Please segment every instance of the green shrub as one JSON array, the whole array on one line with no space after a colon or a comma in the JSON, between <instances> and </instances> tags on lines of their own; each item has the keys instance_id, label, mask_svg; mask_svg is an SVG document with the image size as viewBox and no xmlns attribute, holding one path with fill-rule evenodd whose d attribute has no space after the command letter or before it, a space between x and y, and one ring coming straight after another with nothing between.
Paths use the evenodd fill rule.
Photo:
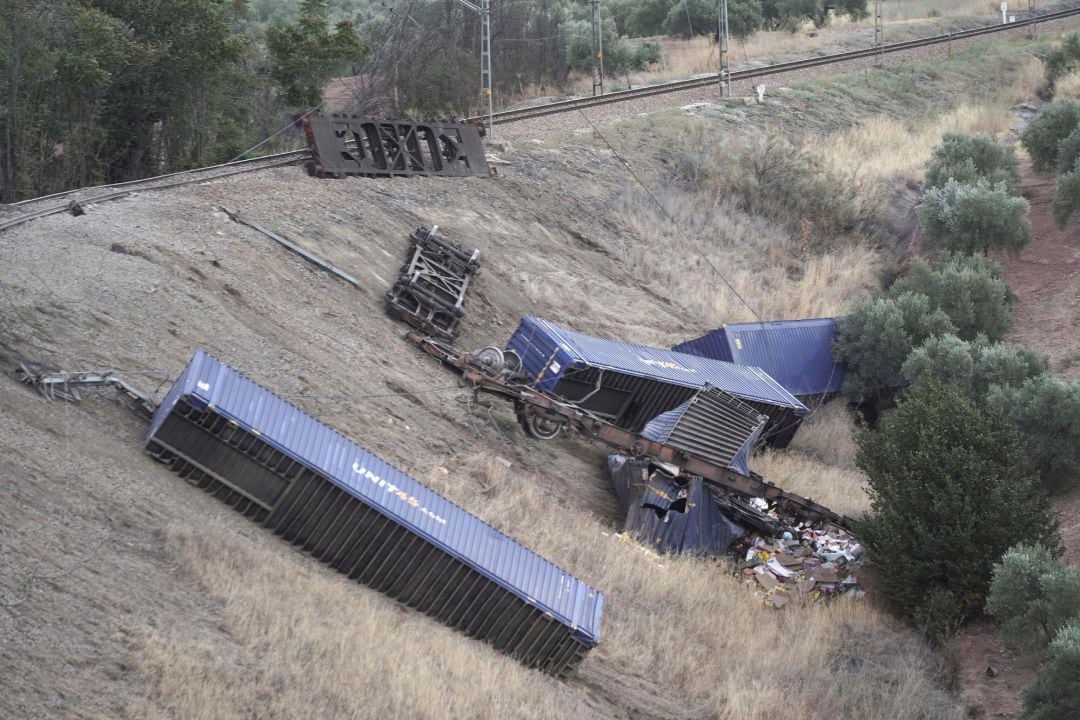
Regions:
<instances>
[{"instance_id":1,"label":"green shrub","mask_svg":"<svg viewBox=\"0 0 1080 720\"><path fill-rule=\"evenodd\" d=\"M1080 208L1080 159L1078 159L1073 170L1065 173L1059 177L1056 189L1051 205L1053 216L1059 227L1064 228L1073 212Z\"/></svg>"},{"instance_id":2,"label":"green shrub","mask_svg":"<svg viewBox=\"0 0 1080 720\"><path fill-rule=\"evenodd\" d=\"M907 384L900 369L913 348L923 343L928 337L955 333L955 328L942 311L932 309L928 298L922 294L906 293L893 298L884 298L862 303L840 321L837 338L834 344L834 357L847 365L843 389L846 394L856 400L873 402L889 399L895 391Z\"/></svg>"},{"instance_id":3,"label":"green shrub","mask_svg":"<svg viewBox=\"0 0 1080 720\"><path fill-rule=\"evenodd\" d=\"M1076 166L1078 160L1080 160L1080 124L1078 124L1069 135L1062 139L1058 144L1057 157L1057 170L1058 174L1062 174L1072 171Z\"/></svg>"},{"instance_id":4,"label":"green shrub","mask_svg":"<svg viewBox=\"0 0 1080 720\"><path fill-rule=\"evenodd\" d=\"M1014 427L1003 417L982 412L963 394L936 383L914 387L902 397L896 409L884 419L878 432L863 430L857 436L857 465L867 474L871 507L869 515L858 523L856 534L868 549L876 582L883 596L903 616L914 620L933 592L947 592L957 600L962 617L970 617L981 609L992 577L993 565L1009 547L1023 542L1057 544L1057 532L1047 497L1022 470L1020 443Z\"/></svg>"},{"instance_id":5,"label":"green shrub","mask_svg":"<svg viewBox=\"0 0 1080 720\"><path fill-rule=\"evenodd\" d=\"M1045 106L1031 121L1021 137L1021 142L1031 157L1033 169L1037 172L1048 173L1057 168L1059 144L1070 135L1080 122L1080 103L1069 100L1060 100Z\"/></svg>"},{"instance_id":6,"label":"green shrub","mask_svg":"<svg viewBox=\"0 0 1080 720\"><path fill-rule=\"evenodd\" d=\"M1033 650L1044 648L1070 619L1080 615L1080 571L1061 562L1050 549L1042 546L1021 544L1008 550L994 568L986 610L998 620L1003 638L1014 648Z\"/></svg>"},{"instance_id":7,"label":"green shrub","mask_svg":"<svg viewBox=\"0 0 1080 720\"><path fill-rule=\"evenodd\" d=\"M913 384L939 383L970 395L975 364L974 356L976 352L974 345L952 334L936 337L931 337L912 351L902 365L901 372L907 382Z\"/></svg>"},{"instance_id":8,"label":"green shrub","mask_svg":"<svg viewBox=\"0 0 1080 720\"><path fill-rule=\"evenodd\" d=\"M1025 382L1021 387L991 386L988 395L988 404L992 414L1008 418L1015 422L1023 437L1027 470L1041 478L1048 488L1063 488L1080 477L1080 381L1065 383L1045 374Z\"/></svg>"},{"instance_id":9,"label":"green shrub","mask_svg":"<svg viewBox=\"0 0 1080 720\"><path fill-rule=\"evenodd\" d=\"M1012 147L998 143L991 136L983 134L947 133L943 136L941 144L935 147L927 166L926 183L928 187L941 187L951 178L963 184L972 184L981 178L993 184L1004 182L1011 192L1015 192L1020 181L1017 161Z\"/></svg>"},{"instance_id":10,"label":"green shrub","mask_svg":"<svg viewBox=\"0 0 1080 720\"><path fill-rule=\"evenodd\" d=\"M938 269L934 270L923 258L913 258L907 276L896 281L889 290L890 296L895 297L906 292L922 293L928 297L932 308L943 310L956 327L958 337L971 341L981 333L993 342L1003 339L1011 327L1014 296L1007 283L1003 280L1000 265L982 255L966 256L945 251L941 256Z\"/></svg>"},{"instance_id":11,"label":"green shrub","mask_svg":"<svg viewBox=\"0 0 1080 720\"><path fill-rule=\"evenodd\" d=\"M1049 658L1040 669L1033 682L1022 690L1023 712L1021 716L1022 720L1075 720L1080 717L1080 619L1075 619L1059 631L1049 647Z\"/></svg>"},{"instance_id":12,"label":"green shrub","mask_svg":"<svg viewBox=\"0 0 1080 720\"><path fill-rule=\"evenodd\" d=\"M1022 346L1004 344L980 345L976 342L975 363L972 384L972 393L976 398L985 399L990 388L994 386L1019 388L1032 379L1045 375L1049 369L1049 358L1045 355Z\"/></svg>"},{"instance_id":13,"label":"green shrub","mask_svg":"<svg viewBox=\"0 0 1080 720\"><path fill-rule=\"evenodd\" d=\"M989 344L983 336L969 343L952 334L930 338L913 350L902 365L901 372L906 381L911 384L938 382L968 394L977 404L985 404L990 386L998 386L1018 388L1030 380L1046 373L1050 364L1047 357L1021 346L1012 346L1001 343Z\"/></svg>"},{"instance_id":14,"label":"green shrub","mask_svg":"<svg viewBox=\"0 0 1080 720\"><path fill-rule=\"evenodd\" d=\"M1080 35L1072 33L1065 36L1061 45L1049 53L1045 59L1045 75L1049 89L1053 91L1056 81L1070 72L1080 67Z\"/></svg>"},{"instance_id":15,"label":"green shrub","mask_svg":"<svg viewBox=\"0 0 1080 720\"><path fill-rule=\"evenodd\" d=\"M1027 217L1029 207L1026 200L1011 195L1003 182L993 186L984 180L979 180L973 185L964 185L949 179L943 186L930 188L924 195L920 217L922 224L924 245L972 254L1002 247L1016 254L1031 241L1030 224Z\"/></svg>"}]
</instances>

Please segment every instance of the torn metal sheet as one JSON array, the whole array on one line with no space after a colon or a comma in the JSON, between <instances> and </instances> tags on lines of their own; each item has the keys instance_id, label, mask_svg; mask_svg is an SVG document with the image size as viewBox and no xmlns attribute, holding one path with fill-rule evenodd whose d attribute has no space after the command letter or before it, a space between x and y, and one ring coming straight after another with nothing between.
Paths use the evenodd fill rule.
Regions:
<instances>
[{"instance_id":1,"label":"torn metal sheet","mask_svg":"<svg viewBox=\"0 0 1080 720\"><path fill-rule=\"evenodd\" d=\"M309 115L303 123L311 152L315 174L320 177L418 175L460 177L490 175L478 128L472 125L452 122L406 122L335 113L328 115Z\"/></svg>"},{"instance_id":2,"label":"torn metal sheet","mask_svg":"<svg viewBox=\"0 0 1080 720\"><path fill-rule=\"evenodd\" d=\"M673 477L647 462L615 454L608 457L608 473L626 511L623 531L641 544L663 554L687 554L711 556L723 554L733 542L744 534L744 529L724 516L700 477Z\"/></svg>"}]
</instances>

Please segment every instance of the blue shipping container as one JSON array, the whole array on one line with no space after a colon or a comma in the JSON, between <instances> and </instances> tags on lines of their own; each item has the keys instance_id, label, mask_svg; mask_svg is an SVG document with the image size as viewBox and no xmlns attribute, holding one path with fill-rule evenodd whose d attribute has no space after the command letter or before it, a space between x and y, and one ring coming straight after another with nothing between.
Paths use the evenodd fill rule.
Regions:
<instances>
[{"instance_id":1,"label":"blue shipping container","mask_svg":"<svg viewBox=\"0 0 1080 720\"><path fill-rule=\"evenodd\" d=\"M340 571L476 637L482 638L530 665L561 675L572 669L599 640L604 595L251 380L199 350L156 411L147 438L147 450L183 476L218 495L237 508Z\"/></svg>"},{"instance_id":2,"label":"blue shipping container","mask_svg":"<svg viewBox=\"0 0 1080 720\"><path fill-rule=\"evenodd\" d=\"M698 391L708 386L716 387L748 403L770 419L764 435L782 434L785 445L808 408L762 369L667 350L597 338L573 331L546 320L525 316L507 345L522 358L522 370L536 388L578 404L627 430L639 433L647 422L687 401Z\"/></svg>"},{"instance_id":3,"label":"blue shipping container","mask_svg":"<svg viewBox=\"0 0 1080 720\"><path fill-rule=\"evenodd\" d=\"M801 397L822 395L840 392L844 378L844 366L833 360L832 345L837 333L837 322L835 318L811 319L731 324L713 330L700 337L674 346L673 351L760 368L778 381L794 395Z\"/></svg>"}]
</instances>

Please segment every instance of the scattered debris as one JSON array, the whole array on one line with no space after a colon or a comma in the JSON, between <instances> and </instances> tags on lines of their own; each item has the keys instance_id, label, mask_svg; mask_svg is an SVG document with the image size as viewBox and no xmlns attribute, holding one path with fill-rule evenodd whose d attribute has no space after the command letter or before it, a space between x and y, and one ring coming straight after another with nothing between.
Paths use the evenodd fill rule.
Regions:
<instances>
[{"instance_id":1,"label":"scattered debris","mask_svg":"<svg viewBox=\"0 0 1080 720\"><path fill-rule=\"evenodd\" d=\"M334 113L330 115L312 114L305 117L304 126L312 157L312 170L319 177L419 175L462 177L467 176L486 176L490 174L478 128L468 123L444 122L413 123Z\"/></svg>"},{"instance_id":2,"label":"scattered debris","mask_svg":"<svg viewBox=\"0 0 1080 720\"><path fill-rule=\"evenodd\" d=\"M458 335L460 322L464 315L463 307L470 282L479 270L479 250L466 248L439 234L437 224L428 229L419 228L410 236L411 246L398 278L387 294L387 311L393 318L401 320L425 333L434 335L444 340L453 341Z\"/></svg>"},{"instance_id":3,"label":"scattered debris","mask_svg":"<svg viewBox=\"0 0 1080 720\"><path fill-rule=\"evenodd\" d=\"M144 419L149 419L157 407L148 394L137 389L122 380L111 370L79 372L68 372L61 370L50 370L41 364L18 359L14 368L8 371L8 375L20 382L34 387L42 396L51 401L58 400L74 403L81 402L80 388L97 387L111 387L117 392L122 402L131 410Z\"/></svg>"},{"instance_id":4,"label":"scattered debris","mask_svg":"<svg viewBox=\"0 0 1080 720\"><path fill-rule=\"evenodd\" d=\"M864 552L863 548L851 534L835 529L817 529L806 526L799 526L784 531L779 537L765 538L760 536L748 537L740 550L746 549L738 574L745 582L750 583L764 604L779 609L793 601L797 603L814 602L841 595L862 598L866 593L859 587L857 565Z\"/></svg>"}]
</instances>

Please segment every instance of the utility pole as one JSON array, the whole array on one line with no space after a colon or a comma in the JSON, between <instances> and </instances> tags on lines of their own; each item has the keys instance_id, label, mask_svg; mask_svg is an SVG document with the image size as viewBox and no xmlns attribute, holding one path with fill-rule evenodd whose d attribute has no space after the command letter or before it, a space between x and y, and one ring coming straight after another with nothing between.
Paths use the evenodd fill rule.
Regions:
<instances>
[{"instance_id":1,"label":"utility pole","mask_svg":"<svg viewBox=\"0 0 1080 720\"><path fill-rule=\"evenodd\" d=\"M602 36L601 0L590 0L592 11L592 46L593 58L592 62L593 78L593 95L603 95L603 85L604 80L603 61Z\"/></svg>"},{"instance_id":2,"label":"utility pole","mask_svg":"<svg viewBox=\"0 0 1080 720\"><path fill-rule=\"evenodd\" d=\"M883 27L882 0L875 0L875 47L879 49L878 58L878 65L883 64L884 56L884 42Z\"/></svg>"},{"instance_id":3,"label":"utility pole","mask_svg":"<svg viewBox=\"0 0 1080 720\"><path fill-rule=\"evenodd\" d=\"M491 60L491 45L490 0L479 0L480 6L468 0L458 0L462 5L479 14L481 22L480 81L481 111L486 97L487 111L488 116L487 131L489 139L494 139L493 116L493 90Z\"/></svg>"},{"instance_id":4,"label":"utility pole","mask_svg":"<svg viewBox=\"0 0 1080 720\"><path fill-rule=\"evenodd\" d=\"M731 88L731 81L730 56L729 52L730 46L727 0L720 0L718 23L718 40L720 47L720 78L722 86L721 94L730 97L732 93Z\"/></svg>"}]
</instances>

